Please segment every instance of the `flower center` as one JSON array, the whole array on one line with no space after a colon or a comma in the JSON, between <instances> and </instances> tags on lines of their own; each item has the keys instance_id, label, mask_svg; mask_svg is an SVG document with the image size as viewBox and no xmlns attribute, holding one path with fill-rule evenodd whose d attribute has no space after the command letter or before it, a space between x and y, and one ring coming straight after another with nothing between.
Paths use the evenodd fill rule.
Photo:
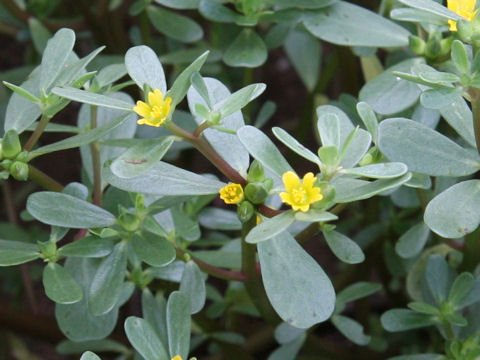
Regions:
<instances>
[{"instance_id":1,"label":"flower center","mask_svg":"<svg viewBox=\"0 0 480 360\"><path fill-rule=\"evenodd\" d=\"M309 203L308 199L308 195L306 191L303 187L298 187L300 188L293 189L291 192L292 197L295 203L300 204L305 204Z\"/></svg>"},{"instance_id":2,"label":"flower center","mask_svg":"<svg viewBox=\"0 0 480 360\"><path fill-rule=\"evenodd\" d=\"M152 107L151 114L154 118L162 118L163 116L163 106L160 106L156 105Z\"/></svg>"}]
</instances>

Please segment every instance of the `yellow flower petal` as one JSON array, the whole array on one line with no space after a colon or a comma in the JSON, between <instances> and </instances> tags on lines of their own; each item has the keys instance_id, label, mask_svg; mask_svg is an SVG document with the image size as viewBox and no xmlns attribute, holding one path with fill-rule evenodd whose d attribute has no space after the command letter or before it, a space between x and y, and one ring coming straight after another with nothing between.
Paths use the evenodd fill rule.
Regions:
<instances>
[{"instance_id":1,"label":"yellow flower petal","mask_svg":"<svg viewBox=\"0 0 480 360\"><path fill-rule=\"evenodd\" d=\"M164 101L163 94L159 89L156 89L148 93L148 101L149 103L152 107L157 106L163 106Z\"/></svg>"},{"instance_id":2,"label":"yellow flower petal","mask_svg":"<svg viewBox=\"0 0 480 360\"><path fill-rule=\"evenodd\" d=\"M142 101L137 101L136 106L132 109L139 115L145 117L149 116L151 111L151 107L146 103Z\"/></svg>"},{"instance_id":3,"label":"yellow flower petal","mask_svg":"<svg viewBox=\"0 0 480 360\"><path fill-rule=\"evenodd\" d=\"M177 355L175 356L170 360L183 360L181 356L179 355Z\"/></svg>"},{"instance_id":4,"label":"yellow flower petal","mask_svg":"<svg viewBox=\"0 0 480 360\"><path fill-rule=\"evenodd\" d=\"M290 191L296 187L301 184L299 177L292 171L288 171L282 175L282 180L284 184L287 191L287 192Z\"/></svg>"}]
</instances>

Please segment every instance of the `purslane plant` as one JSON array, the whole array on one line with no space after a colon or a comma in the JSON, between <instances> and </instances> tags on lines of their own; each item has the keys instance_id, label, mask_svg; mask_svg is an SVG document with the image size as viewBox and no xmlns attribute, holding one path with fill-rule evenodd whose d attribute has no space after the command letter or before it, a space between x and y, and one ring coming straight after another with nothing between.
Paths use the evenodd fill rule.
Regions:
<instances>
[{"instance_id":1,"label":"purslane plant","mask_svg":"<svg viewBox=\"0 0 480 360\"><path fill-rule=\"evenodd\" d=\"M101 49L79 60L72 50L76 38L72 31L61 28L47 44L40 65L21 86L5 83L15 93L8 104L2 148L2 177L36 181L47 190L30 194L26 207L28 215L51 227L49 238L33 243L0 239L0 266L12 266L38 259L45 261L42 278L46 295L56 303L56 320L67 338L84 350L94 350L92 341L106 338L114 329L120 309L138 289L141 293L142 317L127 317L123 327L132 346L143 359L186 360L207 339L234 344L241 335L229 332L215 333L200 325L202 308L212 319L230 311L260 318L275 328L275 339L280 345L271 355L271 359L294 359L319 323L328 321L354 344L380 349L378 330L373 325L366 336L362 325L353 319L347 304L380 291L377 283L343 281L335 284L301 243L320 232L334 255L344 264L360 264L380 233L384 235L380 253L393 280L384 284L384 291L395 297L402 293L397 286L405 276L410 309L395 308L372 320L391 333L435 325L441 338L415 355L403 355L391 359L441 359L468 360L478 358L478 306L480 299L478 268L478 180L468 177L480 170L478 93L477 16L471 1L449 1L446 8L434 1L401 0L408 8L398 6L392 10L392 18L415 23L420 31L409 39L411 48L419 57L403 52L384 73L380 71L360 90L359 101L317 106L315 127L321 147L307 147L279 126L271 130L282 146L278 148L266 133L246 123L241 111L264 92L265 84L250 84L233 93L218 79L201 76L209 55L205 52L178 73L170 88L157 54L148 46L135 46L126 51L124 67L102 69L99 73L84 70ZM404 46L408 30L373 18L349 3L338 1L326 10L308 11L301 23L312 33L336 40L340 29L324 29L349 9L361 19L375 19L392 31L367 37L370 30L351 32L345 23L346 45L367 46ZM62 186L29 163L39 156L76 147L80 147L86 180ZM348 219L339 218L346 205L377 196L386 210L352 240L344 234ZM37 146L42 133L59 125L49 121L71 101L83 104L78 115L78 127L68 129L77 134L51 145ZM216 169L214 174L197 174L169 161L187 146L197 149ZM206 281L206 275L229 281L224 297ZM298 156L308 161L308 170L290 164L282 151L291 150L287 158ZM144 98L136 102L121 89L134 83ZM254 14L264 8L238 1L238 11ZM366 49L356 49L371 56L361 56L365 72L377 59ZM78 229L78 238L67 245L64 240L69 229ZM442 116L459 136L436 126ZM278 14L292 14L292 2L285 1ZM387 336L383 346L401 344L407 341ZM180 284L164 292L159 280ZM186 97L190 114L178 109ZM32 135L22 143L19 136L32 129ZM114 84L127 73L132 80ZM99 359L87 351L81 359ZM202 1L199 7L214 6L212 1ZM133 356L131 350L120 349L124 356ZM394 247L388 240L399 237Z\"/></svg>"}]
</instances>

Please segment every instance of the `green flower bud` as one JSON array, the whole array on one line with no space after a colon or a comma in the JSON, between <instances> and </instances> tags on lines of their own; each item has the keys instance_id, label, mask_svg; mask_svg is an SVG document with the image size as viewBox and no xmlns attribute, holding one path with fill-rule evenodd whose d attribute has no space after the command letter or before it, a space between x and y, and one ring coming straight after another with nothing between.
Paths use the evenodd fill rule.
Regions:
<instances>
[{"instance_id":1,"label":"green flower bud","mask_svg":"<svg viewBox=\"0 0 480 360\"><path fill-rule=\"evenodd\" d=\"M58 260L57 249L57 244L51 241L47 241L45 242L37 242L38 247L43 259L50 262L55 262Z\"/></svg>"},{"instance_id":2,"label":"green flower bud","mask_svg":"<svg viewBox=\"0 0 480 360\"><path fill-rule=\"evenodd\" d=\"M451 46L453 41L453 38L452 37L448 37L446 38L441 40L440 43L440 55L443 56L449 54L451 50Z\"/></svg>"},{"instance_id":3,"label":"green flower bud","mask_svg":"<svg viewBox=\"0 0 480 360\"><path fill-rule=\"evenodd\" d=\"M371 154L367 153L361 160L358 165L360 166L364 166L369 165L373 163L373 158Z\"/></svg>"},{"instance_id":4,"label":"green flower bud","mask_svg":"<svg viewBox=\"0 0 480 360\"><path fill-rule=\"evenodd\" d=\"M474 24L471 22L467 20L460 20L456 22L457 29L457 33L460 39L463 41L468 43L471 42L472 35L474 34Z\"/></svg>"},{"instance_id":5,"label":"green flower bud","mask_svg":"<svg viewBox=\"0 0 480 360\"><path fill-rule=\"evenodd\" d=\"M29 154L27 151L21 151L17 156L15 160L25 163L27 163L29 159L28 160Z\"/></svg>"},{"instance_id":6,"label":"green flower bud","mask_svg":"<svg viewBox=\"0 0 480 360\"><path fill-rule=\"evenodd\" d=\"M412 35L410 36L409 37L409 45L413 52L418 55L423 55L425 51L426 44L424 40L418 36Z\"/></svg>"},{"instance_id":7,"label":"green flower bud","mask_svg":"<svg viewBox=\"0 0 480 360\"><path fill-rule=\"evenodd\" d=\"M11 159L14 159L21 151L21 146L19 138L17 132L14 130L11 130L7 131L2 141L2 153L3 157Z\"/></svg>"},{"instance_id":8,"label":"green flower bud","mask_svg":"<svg viewBox=\"0 0 480 360\"><path fill-rule=\"evenodd\" d=\"M263 183L269 192L273 187L274 183L273 179L269 178L268 178L264 180Z\"/></svg>"},{"instance_id":9,"label":"green flower bud","mask_svg":"<svg viewBox=\"0 0 480 360\"><path fill-rule=\"evenodd\" d=\"M121 215L120 215L118 219L119 224L125 231L130 232L134 232L138 230L141 224L140 225L140 220L133 214L129 213L125 213Z\"/></svg>"},{"instance_id":10,"label":"green flower bud","mask_svg":"<svg viewBox=\"0 0 480 360\"><path fill-rule=\"evenodd\" d=\"M237 208L237 214L241 222L244 223L248 221L255 213L254 207L251 203L247 201L243 201Z\"/></svg>"},{"instance_id":11,"label":"green flower bud","mask_svg":"<svg viewBox=\"0 0 480 360\"><path fill-rule=\"evenodd\" d=\"M266 186L262 183L256 182L252 183L249 183L244 189L245 198L251 202L256 205L261 204L265 201L268 196L268 190Z\"/></svg>"},{"instance_id":12,"label":"green flower bud","mask_svg":"<svg viewBox=\"0 0 480 360\"><path fill-rule=\"evenodd\" d=\"M264 176L265 176L264 172L264 168L262 164L258 161L254 160L250 166L249 171L248 169L248 174L247 178L248 182L260 182L264 180Z\"/></svg>"},{"instance_id":13,"label":"green flower bud","mask_svg":"<svg viewBox=\"0 0 480 360\"><path fill-rule=\"evenodd\" d=\"M11 164L10 169L10 173L14 179L21 181L25 181L28 179L29 171L28 165L26 163L18 161L16 161Z\"/></svg>"},{"instance_id":14,"label":"green flower bud","mask_svg":"<svg viewBox=\"0 0 480 360\"><path fill-rule=\"evenodd\" d=\"M8 159L4 159L4 160L0 162L0 164L5 170L10 171L10 168L13 162L13 161Z\"/></svg>"},{"instance_id":15,"label":"green flower bud","mask_svg":"<svg viewBox=\"0 0 480 360\"><path fill-rule=\"evenodd\" d=\"M221 114L218 112L211 112L209 117L208 122L211 125L219 125L221 122Z\"/></svg>"},{"instance_id":16,"label":"green flower bud","mask_svg":"<svg viewBox=\"0 0 480 360\"><path fill-rule=\"evenodd\" d=\"M441 48L441 34L439 33L434 33L432 37L427 41L424 54L429 58L435 58L440 55L442 49Z\"/></svg>"}]
</instances>

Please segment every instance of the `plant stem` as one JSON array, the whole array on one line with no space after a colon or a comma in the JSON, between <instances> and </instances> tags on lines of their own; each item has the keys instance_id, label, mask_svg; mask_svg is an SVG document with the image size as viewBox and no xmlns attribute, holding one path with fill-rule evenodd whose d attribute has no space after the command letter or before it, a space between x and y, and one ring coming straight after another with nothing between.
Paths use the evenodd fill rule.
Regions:
<instances>
[{"instance_id":1,"label":"plant stem","mask_svg":"<svg viewBox=\"0 0 480 360\"><path fill-rule=\"evenodd\" d=\"M94 186L93 195L93 203L96 205L101 206L102 200L102 188L101 167L101 163L99 147L98 141L93 141L95 142L90 143L90 147L92 160L93 174L93 188ZM97 126L97 106L91 106L91 119L90 126L93 131Z\"/></svg>"},{"instance_id":2,"label":"plant stem","mask_svg":"<svg viewBox=\"0 0 480 360\"><path fill-rule=\"evenodd\" d=\"M45 189L51 191L60 192L63 190L64 186L43 172L32 165L29 164L29 179L34 181L36 183L41 186Z\"/></svg>"},{"instance_id":3,"label":"plant stem","mask_svg":"<svg viewBox=\"0 0 480 360\"><path fill-rule=\"evenodd\" d=\"M209 122L207 121L205 121L199 125L195 130L193 134L194 137L199 137L205 129L209 128L210 126Z\"/></svg>"},{"instance_id":4,"label":"plant stem","mask_svg":"<svg viewBox=\"0 0 480 360\"><path fill-rule=\"evenodd\" d=\"M264 319L269 323L276 326L280 320L270 303L267 296L260 276L257 271L256 252L256 245L247 243L245 239L249 232L256 224L256 217L253 217L242 225L242 272L246 275L247 279L245 286L250 298Z\"/></svg>"},{"instance_id":5,"label":"plant stem","mask_svg":"<svg viewBox=\"0 0 480 360\"><path fill-rule=\"evenodd\" d=\"M191 260L195 262L199 267L203 271L208 274L214 277L225 280L233 280L242 282L246 281L246 277L243 273L219 268L204 262L190 255L191 256ZM176 248L177 257L182 258L184 257L185 253L182 249Z\"/></svg>"},{"instance_id":6,"label":"plant stem","mask_svg":"<svg viewBox=\"0 0 480 360\"><path fill-rule=\"evenodd\" d=\"M37 126L34 131L30 137L27 141L24 147L24 150L29 151L33 149L43 132L44 130L51 118L43 114Z\"/></svg>"},{"instance_id":7,"label":"plant stem","mask_svg":"<svg viewBox=\"0 0 480 360\"><path fill-rule=\"evenodd\" d=\"M189 132L181 128L172 122L169 122L165 127L174 134L181 137L188 142L194 146L198 150L221 172L229 179L234 182L240 184L245 187L247 181L221 157L211 146L204 138L200 137L196 137Z\"/></svg>"}]
</instances>

